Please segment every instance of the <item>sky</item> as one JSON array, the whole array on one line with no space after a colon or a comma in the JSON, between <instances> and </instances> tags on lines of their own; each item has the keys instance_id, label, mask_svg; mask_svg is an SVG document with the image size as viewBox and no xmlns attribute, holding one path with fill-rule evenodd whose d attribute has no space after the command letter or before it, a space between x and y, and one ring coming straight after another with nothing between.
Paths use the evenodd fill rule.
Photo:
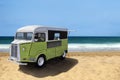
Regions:
<instances>
[{"instance_id":1,"label":"sky","mask_svg":"<svg viewBox=\"0 0 120 80\"><path fill-rule=\"evenodd\" d=\"M68 30L72 30L69 35L70 36L120 36L120 0L0 0L0 36L14 36L17 29L26 25L38 25L51 26L68 28Z\"/></svg>"}]
</instances>

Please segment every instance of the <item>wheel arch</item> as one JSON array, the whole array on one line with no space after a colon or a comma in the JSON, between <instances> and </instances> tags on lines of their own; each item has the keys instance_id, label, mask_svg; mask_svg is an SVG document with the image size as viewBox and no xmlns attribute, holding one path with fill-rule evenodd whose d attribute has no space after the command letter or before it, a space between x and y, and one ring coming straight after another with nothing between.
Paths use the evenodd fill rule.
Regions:
<instances>
[{"instance_id":1,"label":"wheel arch","mask_svg":"<svg viewBox=\"0 0 120 80\"><path fill-rule=\"evenodd\" d=\"M46 62L46 58L45 54L42 53L38 55L36 60L37 62L38 58L42 56L42 58L43 56Z\"/></svg>"},{"instance_id":2,"label":"wheel arch","mask_svg":"<svg viewBox=\"0 0 120 80\"><path fill-rule=\"evenodd\" d=\"M67 53L68 53L68 50L63 50Z\"/></svg>"}]
</instances>

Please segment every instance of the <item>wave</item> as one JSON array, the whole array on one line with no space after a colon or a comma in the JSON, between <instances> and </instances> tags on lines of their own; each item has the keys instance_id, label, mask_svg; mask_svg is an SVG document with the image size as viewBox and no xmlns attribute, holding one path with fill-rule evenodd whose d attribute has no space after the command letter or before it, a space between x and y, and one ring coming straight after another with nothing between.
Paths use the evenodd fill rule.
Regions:
<instances>
[{"instance_id":1,"label":"wave","mask_svg":"<svg viewBox=\"0 0 120 80\"><path fill-rule=\"evenodd\" d=\"M115 44L112 43L110 44L69 44L68 46L69 52L74 52L72 51L81 52L96 51L115 51L120 50L120 43L113 43Z\"/></svg>"},{"instance_id":2,"label":"wave","mask_svg":"<svg viewBox=\"0 0 120 80\"><path fill-rule=\"evenodd\" d=\"M79 44L70 43L69 45L68 43L68 51L71 52L83 52L96 51L115 51L120 50L120 43L116 43L104 44L81 44L77 43ZM0 52L9 52L9 50L10 44L0 44Z\"/></svg>"},{"instance_id":3,"label":"wave","mask_svg":"<svg viewBox=\"0 0 120 80\"><path fill-rule=\"evenodd\" d=\"M9 50L10 44L0 44L0 52L9 52Z\"/></svg>"}]
</instances>

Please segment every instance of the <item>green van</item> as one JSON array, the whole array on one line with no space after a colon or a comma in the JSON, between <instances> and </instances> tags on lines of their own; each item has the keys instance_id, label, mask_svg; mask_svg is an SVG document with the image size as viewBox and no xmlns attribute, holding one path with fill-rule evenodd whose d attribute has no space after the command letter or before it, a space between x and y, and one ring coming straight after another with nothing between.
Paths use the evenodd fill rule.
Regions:
<instances>
[{"instance_id":1,"label":"green van","mask_svg":"<svg viewBox=\"0 0 120 80\"><path fill-rule=\"evenodd\" d=\"M25 26L17 30L14 41L12 43L11 41L10 51L10 55L9 60L16 62L20 65L27 65L27 63L32 62L36 62L39 67L43 66L45 62L46 61L53 58L57 57L61 57L61 59L64 59L66 55L66 54L68 51L68 37L67 39L68 30L65 28L58 28L50 27L35 25L31 25L29 26Z\"/></svg>"}]
</instances>

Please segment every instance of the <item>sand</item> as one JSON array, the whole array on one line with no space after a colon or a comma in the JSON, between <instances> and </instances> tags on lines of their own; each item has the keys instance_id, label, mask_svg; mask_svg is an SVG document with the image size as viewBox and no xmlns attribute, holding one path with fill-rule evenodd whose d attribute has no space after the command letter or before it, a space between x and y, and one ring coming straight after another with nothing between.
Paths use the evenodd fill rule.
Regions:
<instances>
[{"instance_id":1,"label":"sand","mask_svg":"<svg viewBox=\"0 0 120 80\"><path fill-rule=\"evenodd\" d=\"M20 66L14 63L7 60L8 58L8 54L6 54L0 53L0 80L120 80L120 52L83 52L79 52L77 53L69 53L69 54L66 59L62 61L58 59L53 59L47 62L45 66L43 68L39 68L32 64L31 64L28 66Z\"/></svg>"}]
</instances>

